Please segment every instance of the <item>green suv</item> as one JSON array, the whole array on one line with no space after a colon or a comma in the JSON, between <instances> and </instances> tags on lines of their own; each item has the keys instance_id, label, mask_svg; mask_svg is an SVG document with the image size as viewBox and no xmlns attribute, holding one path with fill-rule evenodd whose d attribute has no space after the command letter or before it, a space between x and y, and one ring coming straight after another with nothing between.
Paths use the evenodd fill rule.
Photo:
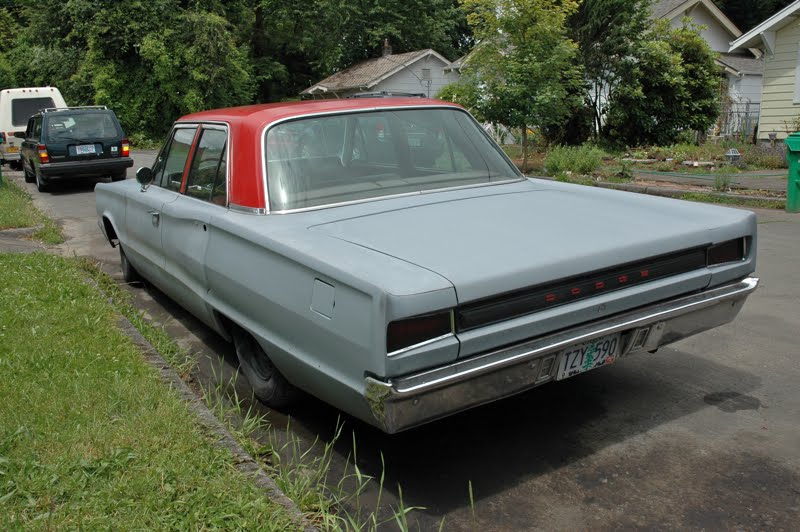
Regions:
<instances>
[{"instance_id":1,"label":"green suv","mask_svg":"<svg viewBox=\"0 0 800 532\"><path fill-rule=\"evenodd\" d=\"M45 109L30 117L26 131L14 134L24 139L20 149L21 162L26 182L36 182L39 192L45 191L51 182L81 177L109 177L114 181L125 180L127 168L133 165L128 141L113 111L102 106Z\"/></svg>"}]
</instances>

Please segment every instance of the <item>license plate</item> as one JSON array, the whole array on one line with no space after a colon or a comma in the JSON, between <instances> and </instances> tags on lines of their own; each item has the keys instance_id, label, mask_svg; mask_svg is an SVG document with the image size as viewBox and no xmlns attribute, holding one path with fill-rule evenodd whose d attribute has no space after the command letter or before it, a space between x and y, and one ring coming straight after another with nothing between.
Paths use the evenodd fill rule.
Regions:
<instances>
[{"instance_id":1,"label":"license plate","mask_svg":"<svg viewBox=\"0 0 800 532\"><path fill-rule=\"evenodd\" d=\"M86 145L76 145L76 155L95 154L96 152L94 144L90 144Z\"/></svg>"},{"instance_id":2,"label":"license plate","mask_svg":"<svg viewBox=\"0 0 800 532\"><path fill-rule=\"evenodd\" d=\"M588 341L571 347L561 352L557 380L564 379L614 362L618 356L620 343L620 334L616 333Z\"/></svg>"},{"instance_id":3,"label":"license plate","mask_svg":"<svg viewBox=\"0 0 800 532\"><path fill-rule=\"evenodd\" d=\"M16 146L8 146L6 149L7 152L11 153L15 153L19 151L19 148Z\"/></svg>"}]
</instances>

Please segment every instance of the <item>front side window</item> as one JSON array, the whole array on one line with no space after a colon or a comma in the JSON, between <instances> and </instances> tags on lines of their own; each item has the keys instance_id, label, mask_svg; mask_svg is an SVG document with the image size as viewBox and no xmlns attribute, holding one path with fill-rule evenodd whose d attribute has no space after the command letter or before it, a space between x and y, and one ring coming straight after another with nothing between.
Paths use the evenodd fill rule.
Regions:
<instances>
[{"instance_id":1,"label":"front side window","mask_svg":"<svg viewBox=\"0 0 800 532\"><path fill-rule=\"evenodd\" d=\"M227 135L225 130L217 129L203 129L200 136L187 180L186 195L225 206L227 181L226 176L226 159L225 155Z\"/></svg>"},{"instance_id":2,"label":"front side window","mask_svg":"<svg viewBox=\"0 0 800 532\"><path fill-rule=\"evenodd\" d=\"M181 187L183 175L197 127L175 128L168 141L157 158L152 170L154 178L153 183L164 188L179 191Z\"/></svg>"},{"instance_id":3,"label":"front side window","mask_svg":"<svg viewBox=\"0 0 800 532\"><path fill-rule=\"evenodd\" d=\"M407 193L486 183L519 178L519 174L469 115L457 109L427 109L386 110L305 118L279 124L268 130L264 145L270 210L275 211L292 210Z\"/></svg>"}]
</instances>

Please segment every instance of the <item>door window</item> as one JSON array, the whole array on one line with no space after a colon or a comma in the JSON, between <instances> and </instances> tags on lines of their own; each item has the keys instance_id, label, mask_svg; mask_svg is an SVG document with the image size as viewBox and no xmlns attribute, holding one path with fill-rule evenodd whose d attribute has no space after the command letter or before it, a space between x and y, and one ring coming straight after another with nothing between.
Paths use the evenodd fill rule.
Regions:
<instances>
[{"instance_id":1,"label":"door window","mask_svg":"<svg viewBox=\"0 0 800 532\"><path fill-rule=\"evenodd\" d=\"M175 191L180 191L182 179L197 127L177 128L173 130L170 138L157 159L153 168L154 184Z\"/></svg>"},{"instance_id":2,"label":"door window","mask_svg":"<svg viewBox=\"0 0 800 532\"><path fill-rule=\"evenodd\" d=\"M187 182L186 195L205 201L213 202L222 205L226 204L226 159L225 155L227 135L225 130L204 128L199 139Z\"/></svg>"}]
</instances>

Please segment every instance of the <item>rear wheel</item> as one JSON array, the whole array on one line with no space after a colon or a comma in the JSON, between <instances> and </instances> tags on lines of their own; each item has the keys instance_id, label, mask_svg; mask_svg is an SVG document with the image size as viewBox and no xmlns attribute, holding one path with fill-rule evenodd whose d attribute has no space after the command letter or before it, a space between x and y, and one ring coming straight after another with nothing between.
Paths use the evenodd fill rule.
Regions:
<instances>
[{"instance_id":1,"label":"rear wheel","mask_svg":"<svg viewBox=\"0 0 800 532\"><path fill-rule=\"evenodd\" d=\"M33 173L29 171L28 171L27 167L23 163L22 167L24 176L24 179L26 183L32 183L35 181L35 177ZM33 166L31 163L31 168L33 168Z\"/></svg>"},{"instance_id":2,"label":"rear wheel","mask_svg":"<svg viewBox=\"0 0 800 532\"><path fill-rule=\"evenodd\" d=\"M119 246L121 269L124 281L127 283L133 283L140 282L142 279L138 272L129 261L125 253L121 244Z\"/></svg>"},{"instance_id":3,"label":"rear wheel","mask_svg":"<svg viewBox=\"0 0 800 532\"><path fill-rule=\"evenodd\" d=\"M35 169L35 179L38 192L45 192L49 189L49 185L45 178L41 174L40 169Z\"/></svg>"},{"instance_id":4,"label":"rear wheel","mask_svg":"<svg viewBox=\"0 0 800 532\"><path fill-rule=\"evenodd\" d=\"M10 169L17 171L21 169L22 169L23 166L21 160L19 161L10 161L9 164Z\"/></svg>"},{"instance_id":5,"label":"rear wheel","mask_svg":"<svg viewBox=\"0 0 800 532\"><path fill-rule=\"evenodd\" d=\"M256 398L264 404L273 408L283 408L295 402L299 394L298 389L291 385L278 370L258 343L249 333L240 328L236 327L233 332L234 345L240 364L240 370L245 376L250 384Z\"/></svg>"}]
</instances>

